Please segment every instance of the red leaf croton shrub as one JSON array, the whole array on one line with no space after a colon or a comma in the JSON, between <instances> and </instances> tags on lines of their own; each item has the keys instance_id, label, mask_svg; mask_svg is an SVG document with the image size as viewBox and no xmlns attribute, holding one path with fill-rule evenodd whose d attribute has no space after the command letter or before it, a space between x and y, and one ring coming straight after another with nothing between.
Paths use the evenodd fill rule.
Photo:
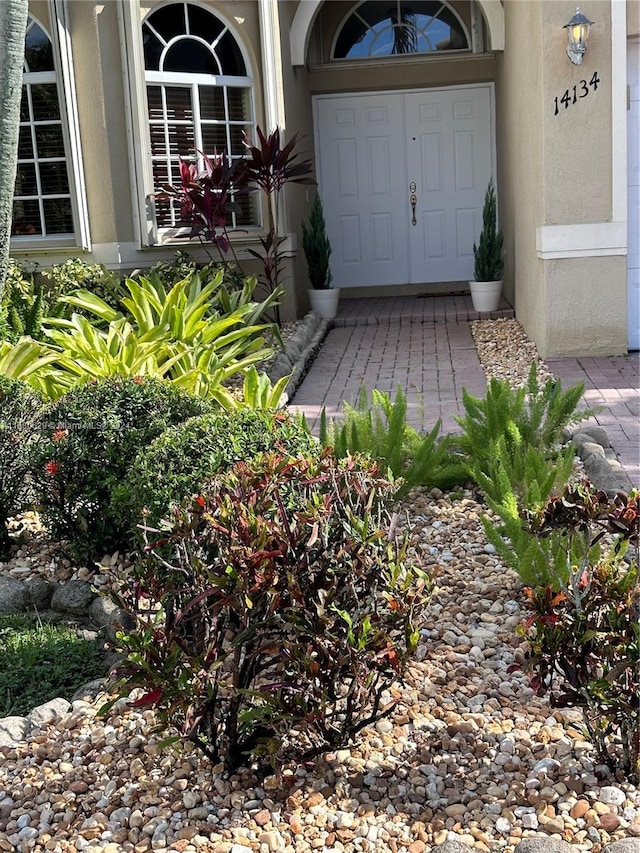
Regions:
<instances>
[{"instance_id":1,"label":"red leaf croton shrub","mask_svg":"<svg viewBox=\"0 0 640 853\"><path fill-rule=\"evenodd\" d=\"M530 528L536 535L551 538L557 566L563 566L562 580L554 586L525 589L526 605L530 612L520 631L530 642L526 665L533 673L531 685L539 695L549 694L552 706L576 706L583 709L586 728L600 760L616 774L637 781L640 777L640 591L638 587L638 545L640 530L640 492L618 493L613 499L583 480L566 487L561 495L550 499L537 515L529 519Z\"/></svg>"}]
</instances>

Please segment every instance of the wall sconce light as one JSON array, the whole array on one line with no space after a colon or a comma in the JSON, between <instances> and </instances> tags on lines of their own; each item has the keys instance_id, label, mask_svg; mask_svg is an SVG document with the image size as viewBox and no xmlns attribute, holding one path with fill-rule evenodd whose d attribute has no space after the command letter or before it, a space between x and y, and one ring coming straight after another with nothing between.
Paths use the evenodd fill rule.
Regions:
<instances>
[{"instance_id":1,"label":"wall sconce light","mask_svg":"<svg viewBox=\"0 0 640 853\"><path fill-rule=\"evenodd\" d=\"M578 65L582 63L583 57L586 51L590 27L594 22L590 21L585 15L581 13L579 7L576 7L576 13L571 19L563 28L568 30L569 43L567 47L567 55L572 63Z\"/></svg>"}]
</instances>

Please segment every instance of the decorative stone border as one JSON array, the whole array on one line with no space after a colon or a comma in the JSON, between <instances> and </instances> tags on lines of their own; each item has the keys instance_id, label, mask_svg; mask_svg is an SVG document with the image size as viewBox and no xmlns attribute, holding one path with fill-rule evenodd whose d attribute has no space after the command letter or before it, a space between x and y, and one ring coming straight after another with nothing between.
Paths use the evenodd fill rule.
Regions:
<instances>
[{"instance_id":1,"label":"decorative stone border","mask_svg":"<svg viewBox=\"0 0 640 853\"><path fill-rule=\"evenodd\" d=\"M614 496L617 492L629 492L633 487L630 478L619 462L609 440L606 430L599 426L582 426L566 433L566 438L572 441L578 456L583 462L586 476L596 487ZM636 852L640 853L640 843Z\"/></svg>"},{"instance_id":2,"label":"decorative stone border","mask_svg":"<svg viewBox=\"0 0 640 853\"><path fill-rule=\"evenodd\" d=\"M286 403L290 400L302 381L309 367L328 333L333 326L333 321L321 317L316 312L309 312L299 323L295 333L286 342L284 352L277 354L266 372L270 379L274 383L284 376L292 374L285 391Z\"/></svg>"},{"instance_id":3,"label":"decorative stone border","mask_svg":"<svg viewBox=\"0 0 640 853\"><path fill-rule=\"evenodd\" d=\"M96 638L102 633L109 641L115 641L115 633L123 627L133 627L132 618L109 599L93 590L90 583L78 580L70 580L63 583L52 582L40 577L33 577L23 582L14 578L0 576L0 615L6 615L23 613L36 608L43 622L71 621L90 638ZM105 656L105 679L97 679L82 686L75 692L70 702L62 698L56 698L34 709L26 716L11 716L0 719L0 747L7 746L11 747L24 740L31 731L65 716L72 711L75 702L94 698L104 687L107 671L110 667L110 657L108 652Z\"/></svg>"}]
</instances>

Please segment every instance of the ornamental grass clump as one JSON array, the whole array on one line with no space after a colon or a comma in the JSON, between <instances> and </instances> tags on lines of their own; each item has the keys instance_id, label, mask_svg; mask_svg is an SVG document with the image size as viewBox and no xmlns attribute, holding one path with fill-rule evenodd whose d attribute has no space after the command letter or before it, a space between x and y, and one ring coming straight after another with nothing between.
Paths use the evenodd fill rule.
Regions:
<instances>
[{"instance_id":1,"label":"ornamental grass clump","mask_svg":"<svg viewBox=\"0 0 640 853\"><path fill-rule=\"evenodd\" d=\"M375 466L360 458L341 462L328 455L291 460L269 453L214 480L208 491L176 513L164 538L148 545L148 554L120 581L115 600L137 618L137 630L119 638L119 649L129 655L120 668L122 696L140 687L134 707L155 709L160 726L176 733L165 742L183 738L196 744L213 763L223 762L228 771L247 764L272 765L290 759L304 760L349 742L363 727L391 713L387 690L402 675L406 659L420 640L416 621L430 593L429 576L407 562L407 542L395 532L395 523L385 508L395 486L380 477Z\"/></svg>"},{"instance_id":2,"label":"ornamental grass clump","mask_svg":"<svg viewBox=\"0 0 640 853\"><path fill-rule=\"evenodd\" d=\"M594 746L599 759L619 780L640 781L640 592L638 584L638 546L640 534L640 492L618 493L613 500L584 480L567 487L562 494L549 500L539 512L529 514L527 520L531 534L550 543L549 552L555 555L556 576L552 584L526 588L526 605L531 614L519 631L530 643L525 667L533 671L532 685L539 695L549 695L553 707L575 706L582 708L587 736Z\"/></svg>"}]
</instances>

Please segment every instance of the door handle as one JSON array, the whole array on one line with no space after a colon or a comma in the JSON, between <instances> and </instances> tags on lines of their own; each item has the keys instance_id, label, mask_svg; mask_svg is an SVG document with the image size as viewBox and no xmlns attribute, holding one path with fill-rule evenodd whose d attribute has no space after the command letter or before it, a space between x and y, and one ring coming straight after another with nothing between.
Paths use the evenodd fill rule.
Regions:
<instances>
[{"instance_id":1,"label":"door handle","mask_svg":"<svg viewBox=\"0 0 640 853\"><path fill-rule=\"evenodd\" d=\"M417 199L416 190L416 186L415 182L411 182L409 186L410 192L410 202L412 209L412 219L411 221L413 226L417 225L416 211Z\"/></svg>"}]
</instances>

